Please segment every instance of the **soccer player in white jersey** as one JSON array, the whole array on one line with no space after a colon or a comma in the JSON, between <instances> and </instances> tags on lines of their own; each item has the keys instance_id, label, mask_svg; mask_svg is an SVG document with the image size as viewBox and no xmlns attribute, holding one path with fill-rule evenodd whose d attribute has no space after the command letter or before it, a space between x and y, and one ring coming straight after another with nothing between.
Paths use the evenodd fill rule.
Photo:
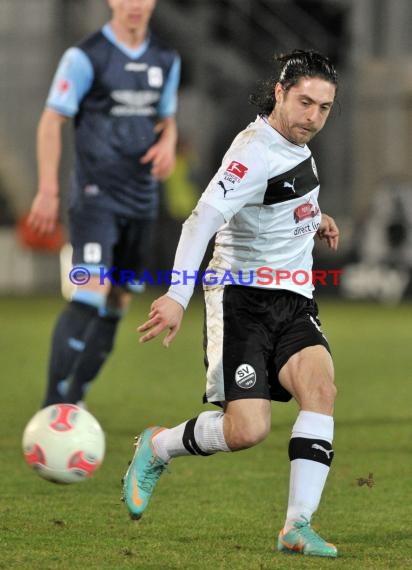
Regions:
<instances>
[{"instance_id":1,"label":"soccer player in white jersey","mask_svg":"<svg viewBox=\"0 0 412 570\"><path fill-rule=\"evenodd\" d=\"M333 365L327 341L320 327L311 278L313 242L316 234L334 250L338 247L339 231L333 219L321 213L318 203L319 183L315 163L307 144L324 126L334 103L337 87L337 74L330 60L316 52L298 50L278 58L280 66L278 79L251 100L259 106L260 115L237 136L223 159L222 164L183 227L176 254L173 277L180 276L165 294L153 302L146 322L139 327L142 342L147 342L167 330L163 343L168 347L179 330L183 315L193 291L193 279L184 279L198 270L210 238L217 232L213 257L203 278L206 310L205 360L207 364L207 380L204 401L220 405L224 411L205 411L173 428L154 427L144 430L137 443L135 454L123 480L123 496L132 518L139 519L145 510L157 480L172 458L189 454L206 456L220 451L233 452L255 446L269 434L271 422L271 400L286 401L295 398L300 410L292 429L289 448L291 466L289 499L285 523L278 537L278 550L316 556L337 557L337 549L318 535L311 527L311 519L319 504L333 456L333 411L336 392Z\"/></svg>"}]
</instances>

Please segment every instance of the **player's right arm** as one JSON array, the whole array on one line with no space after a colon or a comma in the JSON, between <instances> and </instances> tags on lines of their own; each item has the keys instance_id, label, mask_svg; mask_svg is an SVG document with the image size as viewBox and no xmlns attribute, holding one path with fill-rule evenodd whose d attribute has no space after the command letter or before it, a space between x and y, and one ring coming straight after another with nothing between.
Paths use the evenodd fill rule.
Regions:
<instances>
[{"instance_id":1,"label":"player's right arm","mask_svg":"<svg viewBox=\"0 0 412 570\"><path fill-rule=\"evenodd\" d=\"M59 209L59 183L58 179L62 145L62 128L67 119L66 117L47 107L43 112L40 119L37 131L37 155L38 177L38 190L31 207L28 222L33 229L41 234L46 234L52 232L55 228L58 217Z\"/></svg>"},{"instance_id":2,"label":"player's right arm","mask_svg":"<svg viewBox=\"0 0 412 570\"><path fill-rule=\"evenodd\" d=\"M163 346L168 347L176 335L180 327L184 312L193 293L195 280L184 276L193 276L197 273L210 240L223 224L239 211L252 195L264 192L267 180L267 170L259 152L251 152L250 148L245 147L240 152L237 148L226 154L221 167L206 189L189 218L185 221L176 252L172 274L178 277L176 282L171 285L167 293L152 303L147 321L138 327L138 332L145 333L139 340L143 343L150 341L166 330L168 331L163 341ZM229 182L233 188L222 186L222 181Z\"/></svg>"},{"instance_id":3,"label":"player's right arm","mask_svg":"<svg viewBox=\"0 0 412 570\"><path fill-rule=\"evenodd\" d=\"M143 343L152 340L165 330L169 330L163 341L163 346L168 347L176 335L180 327L184 312L191 298L195 283L195 279L185 279L184 274L195 276L204 256L209 241L225 221L221 213L210 205L199 202L195 209L183 225L182 232L176 252L173 270L172 274L177 278L166 294L156 299L151 306L147 321L137 328L138 332L145 333L139 340Z\"/></svg>"},{"instance_id":4,"label":"player's right arm","mask_svg":"<svg viewBox=\"0 0 412 570\"><path fill-rule=\"evenodd\" d=\"M154 177L160 180L165 180L171 173L175 167L176 157L177 127L175 118L177 107L177 97L180 78L180 57L176 56L165 85L157 108L158 120L154 131L159 135L157 142L151 146L140 160L142 164L152 163L152 167L151 172Z\"/></svg>"},{"instance_id":5,"label":"player's right arm","mask_svg":"<svg viewBox=\"0 0 412 570\"><path fill-rule=\"evenodd\" d=\"M47 98L46 107L41 116L37 131L37 150L38 184L37 193L33 201L28 221L31 227L40 234L50 233L54 230L58 218L59 208L59 171L62 148L62 128L66 121L77 114L81 102L93 83L94 71L90 59L81 49L75 47L67 49L58 66Z\"/></svg>"}]
</instances>

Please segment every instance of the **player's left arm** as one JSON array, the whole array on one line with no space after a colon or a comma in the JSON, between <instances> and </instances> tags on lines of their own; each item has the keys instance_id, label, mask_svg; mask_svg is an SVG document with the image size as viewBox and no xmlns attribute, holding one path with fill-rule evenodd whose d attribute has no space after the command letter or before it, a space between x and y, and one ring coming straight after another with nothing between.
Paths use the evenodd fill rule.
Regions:
<instances>
[{"instance_id":1,"label":"player's left arm","mask_svg":"<svg viewBox=\"0 0 412 570\"><path fill-rule=\"evenodd\" d=\"M152 163L151 174L159 180L163 180L169 176L173 170L175 165L176 157L177 127L176 121L174 117L169 117L158 121L154 131L160 133L159 138L155 144L151 146L145 154L140 160L141 164Z\"/></svg>"},{"instance_id":2,"label":"player's left arm","mask_svg":"<svg viewBox=\"0 0 412 570\"><path fill-rule=\"evenodd\" d=\"M322 212L320 226L317 232L318 237L322 240L326 240L328 247L336 251L338 247L339 241L339 229L334 219L330 216Z\"/></svg>"},{"instance_id":3,"label":"player's left arm","mask_svg":"<svg viewBox=\"0 0 412 570\"><path fill-rule=\"evenodd\" d=\"M162 180L168 177L174 168L176 159L177 127L175 116L177 105L177 92L180 79L180 58L176 56L165 85L158 107L158 112L159 120L156 125L155 132L159 134L159 138L155 144L151 146L145 154L140 160L141 164L152 163L152 168L151 173L156 178Z\"/></svg>"}]
</instances>

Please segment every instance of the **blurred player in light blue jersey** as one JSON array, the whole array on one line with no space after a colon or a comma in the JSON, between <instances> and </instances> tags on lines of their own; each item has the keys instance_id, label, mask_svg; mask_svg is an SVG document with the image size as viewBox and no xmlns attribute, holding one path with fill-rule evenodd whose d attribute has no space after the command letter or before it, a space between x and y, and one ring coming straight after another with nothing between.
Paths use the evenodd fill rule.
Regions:
<instances>
[{"instance_id":1,"label":"blurred player in light blue jersey","mask_svg":"<svg viewBox=\"0 0 412 570\"><path fill-rule=\"evenodd\" d=\"M119 279L120 271L127 270L139 274L149 249L151 229L157 214L159 181L168 176L174 167L177 132L175 118L180 70L180 57L150 32L148 25L157 0L108 0L113 19L98 31L65 52L57 69L37 132L38 191L34 199L29 218L30 226L41 234L53 231L59 216L59 168L62 149L62 128L69 118L74 118L75 147L75 164L70 197L69 214L70 237L73 248L73 265L85 267L91 275L89 282L77 287L71 301L57 320L52 341L47 388L43 406L58 402L83 402L88 385L96 376L113 347L116 330L120 319L131 299L131 286L128 290ZM101 283L101 267L105 271L115 267L119 271Z\"/></svg>"}]
</instances>

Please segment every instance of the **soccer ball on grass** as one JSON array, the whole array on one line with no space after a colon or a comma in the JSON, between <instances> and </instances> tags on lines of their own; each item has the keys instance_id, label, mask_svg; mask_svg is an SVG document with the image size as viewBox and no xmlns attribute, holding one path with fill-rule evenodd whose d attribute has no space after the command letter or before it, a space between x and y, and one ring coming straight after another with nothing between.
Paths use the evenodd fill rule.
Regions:
<instances>
[{"instance_id":1,"label":"soccer ball on grass","mask_svg":"<svg viewBox=\"0 0 412 570\"><path fill-rule=\"evenodd\" d=\"M24 456L27 464L41 477L52 482L69 484L85 480L91 476L99 467L103 461L105 450L105 437L101 426L90 412L72 404L55 404L38 411L28 423L24 431L22 443Z\"/></svg>"}]
</instances>

